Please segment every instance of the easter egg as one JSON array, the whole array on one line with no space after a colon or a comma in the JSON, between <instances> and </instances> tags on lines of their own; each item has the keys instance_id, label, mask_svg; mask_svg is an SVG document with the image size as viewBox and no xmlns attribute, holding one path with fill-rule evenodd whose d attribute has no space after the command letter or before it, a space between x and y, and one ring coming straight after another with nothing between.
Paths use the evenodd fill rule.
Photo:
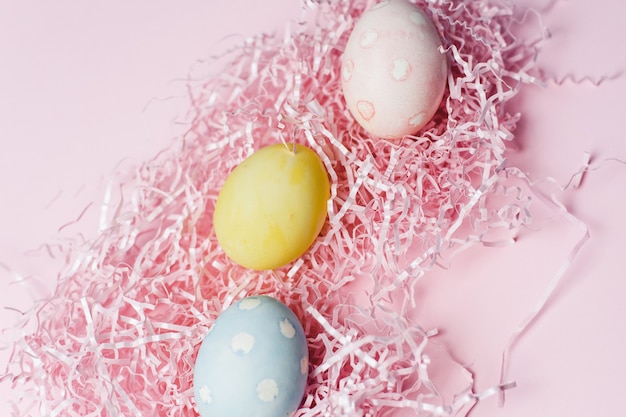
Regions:
<instances>
[{"instance_id":1,"label":"easter egg","mask_svg":"<svg viewBox=\"0 0 626 417\"><path fill-rule=\"evenodd\" d=\"M448 71L446 57L440 50L442 43L437 31L427 14L420 8L406 0L385 0L375 5L363 14L355 25L348 39L342 59L341 75L343 92L347 107L357 122L369 133L380 138L395 139L416 133L430 121L436 112L443 97Z\"/></svg>"},{"instance_id":2,"label":"easter egg","mask_svg":"<svg viewBox=\"0 0 626 417\"><path fill-rule=\"evenodd\" d=\"M313 150L303 145L290 146L281 143L260 148L237 166L226 179L218 195L214 215L214 228L218 242L227 256L240 265L255 270L274 269L283 266L301 256L312 244L320 232L327 214L327 201L330 195L330 188L328 176L322 162Z\"/></svg>"},{"instance_id":3,"label":"easter egg","mask_svg":"<svg viewBox=\"0 0 626 417\"><path fill-rule=\"evenodd\" d=\"M307 382L309 357L306 339L302 326L293 312L280 301L268 296L251 296L243 299L226 309L216 320L200 346L194 368L194 392L197 408L202 417L233 417L240 416L263 417L287 417L299 407Z\"/></svg>"}]
</instances>

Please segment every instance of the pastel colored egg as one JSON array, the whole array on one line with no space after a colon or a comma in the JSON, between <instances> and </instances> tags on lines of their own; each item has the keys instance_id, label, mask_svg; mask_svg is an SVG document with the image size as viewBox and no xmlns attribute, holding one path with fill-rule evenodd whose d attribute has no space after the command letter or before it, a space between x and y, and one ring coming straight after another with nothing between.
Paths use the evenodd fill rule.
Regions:
<instances>
[{"instance_id":1,"label":"pastel colored egg","mask_svg":"<svg viewBox=\"0 0 626 417\"><path fill-rule=\"evenodd\" d=\"M287 417L299 407L305 390L308 376L309 358L306 338L301 324L293 312L280 301L268 296L253 296L241 300L224 311L216 320L200 346L194 368L194 392L197 408L202 417L252 416L257 417Z\"/></svg>"},{"instance_id":2,"label":"pastel colored egg","mask_svg":"<svg viewBox=\"0 0 626 417\"><path fill-rule=\"evenodd\" d=\"M274 269L285 265L302 255L312 244L320 232L327 214L327 201L330 195L330 188L328 176L322 162L313 150L303 145L287 146L281 143L262 148L247 158L231 172L219 192L214 213L214 228L218 242L226 254L235 262L245 267L257 270Z\"/></svg>"},{"instance_id":3,"label":"pastel colored egg","mask_svg":"<svg viewBox=\"0 0 626 417\"><path fill-rule=\"evenodd\" d=\"M437 31L427 14L417 6L405 0L386 0L375 5L363 14L356 24L348 40L342 59L341 77L344 97L348 108L357 122L369 133L380 138L395 139L416 133L430 121L438 109L445 90L448 69L445 55L440 50L442 43Z\"/></svg>"}]
</instances>

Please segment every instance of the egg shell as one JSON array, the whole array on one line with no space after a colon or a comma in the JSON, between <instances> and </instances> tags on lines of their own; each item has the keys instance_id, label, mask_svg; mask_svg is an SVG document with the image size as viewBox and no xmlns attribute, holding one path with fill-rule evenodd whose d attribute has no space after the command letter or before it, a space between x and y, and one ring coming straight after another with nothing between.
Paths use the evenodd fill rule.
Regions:
<instances>
[{"instance_id":1,"label":"egg shell","mask_svg":"<svg viewBox=\"0 0 626 417\"><path fill-rule=\"evenodd\" d=\"M307 382L309 357L306 339L302 326L293 312L280 301L268 296L254 296L243 299L226 309L216 320L201 344L194 368L194 391L197 407L202 417L286 417L299 408Z\"/></svg>"},{"instance_id":2,"label":"egg shell","mask_svg":"<svg viewBox=\"0 0 626 417\"><path fill-rule=\"evenodd\" d=\"M417 6L405 0L388 0L376 4L361 16L349 37L342 59L341 75L343 92L347 107L355 119L366 131L380 138L395 139L416 133L430 121L436 112L444 94L448 69L446 57L440 50L442 43L438 33L427 14Z\"/></svg>"},{"instance_id":3,"label":"egg shell","mask_svg":"<svg viewBox=\"0 0 626 417\"><path fill-rule=\"evenodd\" d=\"M324 165L313 150L300 144L294 146L280 143L260 148L237 166L226 179L218 195L213 218L217 240L227 256L235 262L250 269L263 270L279 268L301 256L312 244L322 229L327 213L327 201L330 196L330 184Z\"/></svg>"}]
</instances>

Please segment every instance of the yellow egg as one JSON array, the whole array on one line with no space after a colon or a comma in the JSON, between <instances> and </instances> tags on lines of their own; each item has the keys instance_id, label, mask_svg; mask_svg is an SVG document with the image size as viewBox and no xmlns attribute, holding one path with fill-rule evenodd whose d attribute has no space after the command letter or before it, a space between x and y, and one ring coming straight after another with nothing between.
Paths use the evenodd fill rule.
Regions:
<instances>
[{"instance_id":1,"label":"yellow egg","mask_svg":"<svg viewBox=\"0 0 626 417\"><path fill-rule=\"evenodd\" d=\"M258 270L273 269L283 266L299 257L311 246L323 226L327 213L327 201L330 195L330 187L326 170L316 153L306 146L296 145L295 151L281 143L262 148L246 159L231 172L219 193L214 212L214 228L220 246L233 261L247 268Z\"/></svg>"}]
</instances>

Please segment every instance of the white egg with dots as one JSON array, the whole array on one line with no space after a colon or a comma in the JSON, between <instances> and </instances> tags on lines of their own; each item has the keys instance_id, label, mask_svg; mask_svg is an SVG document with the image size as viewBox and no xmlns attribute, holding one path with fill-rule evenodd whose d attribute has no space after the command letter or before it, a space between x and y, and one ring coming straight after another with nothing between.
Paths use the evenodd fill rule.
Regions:
<instances>
[{"instance_id":1,"label":"white egg with dots","mask_svg":"<svg viewBox=\"0 0 626 417\"><path fill-rule=\"evenodd\" d=\"M447 60L441 49L442 43L436 28L424 10L406 0L385 0L375 5L364 13L357 22L350 35L342 59L341 76L343 92L347 107L357 122L372 135L387 139L397 139L416 133L430 121L438 109L444 94L448 71Z\"/></svg>"},{"instance_id":2,"label":"white egg with dots","mask_svg":"<svg viewBox=\"0 0 626 417\"><path fill-rule=\"evenodd\" d=\"M303 328L296 316L285 304L270 296L254 296L245 298L226 309L216 320L201 344L194 368L194 391L197 409L202 417L234 417L243 416L266 417L287 417L298 409L304 393L308 376L309 360L308 349Z\"/></svg>"}]
</instances>

